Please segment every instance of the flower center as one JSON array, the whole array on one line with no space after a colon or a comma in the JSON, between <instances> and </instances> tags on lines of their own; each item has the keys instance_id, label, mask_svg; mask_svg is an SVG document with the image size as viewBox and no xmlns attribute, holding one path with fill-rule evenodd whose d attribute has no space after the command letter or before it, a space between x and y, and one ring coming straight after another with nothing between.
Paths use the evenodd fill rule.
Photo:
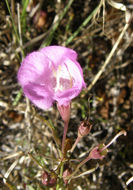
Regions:
<instances>
[{"instance_id":1,"label":"flower center","mask_svg":"<svg viewBox=\"0 0 133 190\"><path fill-rule=\"evenodd\" d=\"M55 79L54 84L55 84L54 87L54 91L57 92L61 92L68 89L72 88L73 84L73 79L66 65L64 63L63 65L59 65L56 71L54 69L53 71L54 81Z\"/></svg>"}]
</instances>

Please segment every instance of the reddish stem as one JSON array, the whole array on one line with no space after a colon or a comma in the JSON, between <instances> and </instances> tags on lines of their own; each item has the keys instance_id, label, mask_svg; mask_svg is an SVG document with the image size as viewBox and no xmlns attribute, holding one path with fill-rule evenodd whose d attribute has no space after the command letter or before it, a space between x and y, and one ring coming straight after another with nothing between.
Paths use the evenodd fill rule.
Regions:
<instances>
[{"instance_id":1,"label":"reddish stem","mask_svg":"<svg viewBox=\"0 0 133 190\"><path fill-rule=\"evenodd\" d=\"M68 128L68 122L65 122L64 125L64 132L62 142L62 153L64 153L64 148L66 137L67 132Z\"/></svg>"},{"instance_id":2,"label":"reddish stem","mask_svg":"<svg viewBox=\"0 0 133 190\"><path fill-rule=\"evenodd\" d=\"M118 134L115 135L115 136L108 144L101 149L100 148L100 152L101 152L108 148L118 137L122 135L126 136L126 134L127 134L125 130L120 131Z\"/></svg>"},{"instance_id":3,"label":"reddish stem","mask_svg":"<svg viewBox=\"0 0 133 190\"><path fill-rule=\"evenodd\" d=\"M82 139L80 138L83 138L78 136L75 142L70 151L72 153L80 140Z\"/></svg>"}]
</instances>

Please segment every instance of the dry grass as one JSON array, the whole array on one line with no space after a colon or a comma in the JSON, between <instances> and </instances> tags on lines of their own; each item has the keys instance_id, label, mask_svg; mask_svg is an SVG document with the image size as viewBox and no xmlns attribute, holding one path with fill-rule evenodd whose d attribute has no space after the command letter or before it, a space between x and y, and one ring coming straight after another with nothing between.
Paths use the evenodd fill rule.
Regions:
<instances>
[{"instance_id":1,"label":"dry grass","mask_svg":"<svg viewBox=\"0 0 133 190\"><path fill-rule=\"evenodd\" d=\"M52 0L46 1L36 0L33 5L29 5L30 12L26 11L25 6L28 1L18 2L11 0L9 3L10 14L5 0L0 2L0 9L1 13L0 22L0 58L1 62L0 67L0 164L0 188L4 190L8 189L31 190L50 189L43 186L41 182L41 175L45 166L48 170L57 168L58 162L58 158L59 152L56 144L53 138L53 131L51 125L54 125L60 139L62 138L63 128L63 124L55 107L51 108L48 112L35 108L21 93L17 80L17 72L21 61L27 53L36 50L45 45L52 44L66 45L71 48L75 49L79 55L79 61L84 71L84 75L87 86L87 89L81 93L81 95L72 102L72 107L71 118L68 135L69 138L76 139L77 131L77 127L81 121L86 118L92 121L93 127L90 135L80 142L73 155L73 167L77 166L77 159L83 159L88 153L91 147L96 145L101 142L108 142L116 133L122 129L127 130L127 137L122 137L110 148L110 152L103 161L98 161L99 165L98 169L89 175L82 175L78 179L73 179L66 189L87 189L105 190L116 189L131 190L133 187L132 181L133 171L133 140L133 118L133 64L132 66L133 54L132 9L132 5L130 0L122 7L110 0L105 2L104 0L98 1L87 0L83 2L82 0L76 1L58 1ZM96 162L88 162L78 173L85 172L96 167ZM40 18L39 11L41 10L46 13L46 17Z\"/></svg>"}]
</instances>

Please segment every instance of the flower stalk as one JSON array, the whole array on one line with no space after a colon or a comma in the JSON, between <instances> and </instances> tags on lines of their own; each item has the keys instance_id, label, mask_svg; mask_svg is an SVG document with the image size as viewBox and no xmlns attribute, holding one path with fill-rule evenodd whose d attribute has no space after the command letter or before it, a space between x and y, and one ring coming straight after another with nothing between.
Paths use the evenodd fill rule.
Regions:
<instances>
[{"instance_id":1,"label":"flower stalk","mask_svg":"<svg viewBox=\"0 0 133 190\"><path fill-rule=\"evenodd\" d=\"M85 121L82 121L78 129L78 136L75 142L70 151L72 153L79 142L83 137L88 135L89 134L92 127L92 126L88 120L83 120Z\"/></svg>"},{"instance_id":2,"label":"flower stalk","mask_svg":"<svg viewBox=\"0 0 133 190\"><path fill-rule=\"evenodd\" d=\"M126 134L127 134L125 130L123 130L119 132L109 143L100 150L100 152L102 152L110 146L118 137L122 135L126 136Z\"/></svg>"},{"instance_id":3,"label":"flower stalk","mask_svg":"<svg viewBox=\"0 0 133 190\"><path fill-rule=\"evenodd\" d=\"M107 145L101 144L98 145L91 150L87 158L86 158L80 163L78 165L75 170L71 175L66 178L66 179L70 179L71 178L77 173L81 166L82 166L87 162L92 159L98 159L102 160L106 155L108 151L107 149L118 137L122 135L126 136L126 132L127 131L123 130L119 132Z\"/></svg>"},{"instance_id":4,"label":"flower stalk","mask_svg":"<svg viewBox=\"0 0 133 190\"><path fill-rule=\"evenodd\" d=\"M78 136L70 151L72 153L76 147L79 142L82 138L81 136Z\"/></svg>"},{"instance_id":5,"label":"flower stalk","mask_svg":"<svg viewBox=\"0 0 133 190\"><path fill-rule=\"evenodd\" d=\"M62 154L64 154L64 148L66 137L66 136L68 129L68 122L65 122L64 125L64 130L62 142Z\"/></svg>"}]
</instances>

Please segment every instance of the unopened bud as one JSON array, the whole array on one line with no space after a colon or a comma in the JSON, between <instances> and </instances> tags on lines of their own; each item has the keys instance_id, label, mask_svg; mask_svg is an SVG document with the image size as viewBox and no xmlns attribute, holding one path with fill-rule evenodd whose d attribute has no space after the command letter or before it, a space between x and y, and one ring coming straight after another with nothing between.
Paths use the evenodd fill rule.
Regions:
<instances>
[{"instance_id":1,"label":"unopened bud","mask_svg":"<svg viewBox=\"0 0 133 190\"><path fill-rule=\"evenodd\" d=\"M89 158L92 159L102 159L106 156L107 152L107 149L106 149L102 151L101 151L104 146L104 144L101 144L92 149L89 155Z\"/></svg>"},{"instance_id":2,"label":"unopened bud","mask_svg":"<svg viewBox=\"0 0 133 190\"><path fill-rule=\"evenodd\" d=\"M126 132L127 131L123 130L119 132L107 145L101 144L98 145L91 150L87 158L84 159L77 167L78 169L84 164L90 160L93 159L100 159L100 160L104 158L108 152L108 149L107 149L118 137L122 135L126 136Z\"/></svg>"},{"instance_id":3,"label":"unopened bud","mask_svg":"<svg viewBox=\"0 0 133 190\"><path fill-rule=\"evenodd\" d=\"M49 172L44 171L42 175L42 183L46 186L50 187L54 187L56 185L57 177L54 172L48 173Z\"/></svg>"},{"instance_id":4,"label":"unopened bud","mask_svg":"<svg viewBox=\"0 0 133 190\"><path fill-rule=\"evenodd\" d=\"M87 136L89 133L92 127L92 126L88 120L83 120L85 121L82 121L79 127L78 132L78 136L80 137Z\"/></svg>"},{"instance_id":5,"label":"unopened bud","mask_svg":"<svg viewBox=\"0 0 133 190\"><path fill-rule=\"evenodd\" d=\"M127 131L123 130L121 131L117 134L116 135L107 145L101 144L97 146L93 149L92 150L90 153L88 158L91 159L103 159L106 155L108 151L108 149L107 149L118 137L122 135L126 136L126 132Z\"/></svg>"},{"instance_id":6,"label":"unopened bud","mask_svg":"<svg viewBox=\"0 0 133 190\"><path fill-rule=\"evenodd\" d=\"M69 122L70 117L70 113L71 109L70 103L67 105L59 105L57 102L57 107L59 112L61 116L63 121L65 122Z\"/></svg>"},{"instance_id":7,"label":"unopened bud","mask_svg":"<svg viewBox=\"0 0 133 190\"><path fill-rule=\"evenodd\" d=\"M63 180L65 184L68 184L68 180L66 178L71 175L71 170L70 169L66 169L63 173Z\"/></svg>"}]
</instances>

